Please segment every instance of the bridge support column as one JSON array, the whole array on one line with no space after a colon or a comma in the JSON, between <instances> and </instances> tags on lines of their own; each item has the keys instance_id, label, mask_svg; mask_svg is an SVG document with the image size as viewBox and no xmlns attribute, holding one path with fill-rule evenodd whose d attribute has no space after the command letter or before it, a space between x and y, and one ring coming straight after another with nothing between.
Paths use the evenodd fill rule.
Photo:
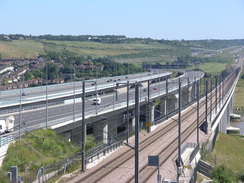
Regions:
<instances>
[{"instance_id":1,"label":"bridge support column","mask_svg":"<svg viewBox=\"0 0 244 183\"><path fill-rule=\"evenodd\" d=\"M223 114L220 120L219 129L219 131L226 134L227 132L227 127L231 126L230 125L230 106L231 105L227 104L228 105L225 109Z\"/></svg>"},{"instance_id":2,"label":"bridge support column","mask_svg":"<svg viewBox=\"0 0 244 183\"><path fill-rule=\"evenodd\" d=\"M197 85L196 87L197 83L198 82L194 82L191 88L190 92L191 100L192 100L196 99L197 93Z\"/></svg>"},{"instance_id":3,"label":"bridge support column","mask_svg":"<svg viewBox=\"0 0 244 183\"><path fill-rule=\"evenodd\" d=\"M81 127L77 127L79 128L75 128L65 132L59 134L70 141L74 142L75 143L80 143L82 138ZM86 124L84 128L85 128L84 132L85 130L85 141L86 139L86 135L87 129L86 131L87 127Z\"/></svg>"},{"instance_id":4,"label":"bridge support column","mask_svg":"<svg viewBox=\"0 0 244 183\"><path fill-rule=\"evenodd\" d=\"M230 102L229 105L230 103L229 109L231 115L233 112L233 106L234 98L233 100L234 96L232 96L230 100Z\"/></svg>"},{"instance_id":5,"label":"bridge support column","mask_svg":"<svg viewBox=\"0 0 244 183\"><path fill-rule=\"evenodd\" d=\"M133 110L131 111L132 115L131 121L132 120L131 122L132 126L132 131L135 131L135 110Z\"/></svg>"},{"instance_id":6,"label":"bridge support column","mask_svg":"<svg viewBox=\"0 0 244 183\"><path fill-rule=\"evenodd\" d=\"M72 138L73 140L72 134L72 130L65 132L60 134L61 136L69 141L73 141Z\"/></svg>"},{"instance_id":7,"label":"bridge support column","mask_svg":"<svg viewBox=\"0 0 244 183\"><path fill-rule=\"evenodd\" d=\"M154 119L155 107L153 103L150 107L150 117L149 115L150 122L153 126L154 123Z\"/></svg>"},{"instance_id":8,"label":"bridge support column","mask_svg":"<svg viewBox=\"0 0 244 183\"><path fill-rule=\"evenodd\" d=\"M220 120L219 129L219 131L226 134L227 133L227 129L230 125L231 127L230 120L231 122L230 118L230 114L233 113L233 94L229 99L228 103L224 105L228 105L226 106L222 106L224 107L224 111L222 116ZM222 96L222 99L218 101L220 102L218 103L221 103L222 105L226 102L225 101ZM220 91L223 92L223 89ZM227 99L226 97L225 95L225 99ZM223 83L220 84L223 85Z\"/></svg>"},{"instance_id":9,"label":"bridge support column","mask_svg":"<svg viewBox=\"0 0 244 183\"><path fill-rule=\"evenodd\" d=\"M189 89L187 103L185 104L187 104L192 100L191 97L192 93L191 95L192 89L192 87L189 88Z\"/></svg>"},{"instance_id":10,"label":"bridge support column","mask_svg":"<svg viewBox=\"0 0 244 183\"><path fill-rule=\"evenodd\" d=\"M227 114L226 119L227 127L231 126L231 125L230 121L231 123L230 116L233 112L233 95L232 95L228 104L227 109L226 108L227 113L226 116Z\"/></svg>"},{"instance_id":11,"label":"bridge support column","mask_svg":"<svg viewBox=\"0 0 244 183\"><path fill-rule=\"evenodd\" d=\"M182 106L183 106L189 102L190 94L189 90L187 89L189 88L183 88L182 93Z\"/></svg>"},{"instance_id":12,"label":"bridge support column","mask_svg":"<svg viewBox=\"0 0 244 183\"><path fill-rule=\"evenodd\" d=\"M228 106L226 111L227 113L226 120L227 118L227 126L230 126L230 119L231 109L232 111L231 107L232 107L230 103L231 103L231 100L229 104L228 102Z\"/></svg>"},{"instance_id":13,"label":"bridge support column","mask_svg":"<svg viewBox=\"0 0 244 183\"><path fill-rule=\"evenodd\" d=\"M155 116L155 107L154 103L151 103L149 107L149 113L147 115L149 116L147 118L150 125L148 127L146 124L147 128L147 132L151 132L151 128L153 124L154 126Z\"/></svg>"},{"instance_id":14,"label":"bridge support column","mask_svg":"<svg viewBox=\"0 0 244 183\"><path fill-rule=\"evenodd\" d=\"M167 105L167 114L177 109L178 107L178 103L177 99L178 101L178 96L173 95L169 95L168 99L167 100L168 104Z\"/></svg>"},{"instance_id":15,"label":"bridge support column","mask_svg":"<svg viewBox=\"0 0 244 183\"><path fill-rule=\"evenodd\" d=\"M109 135L115 136L122 131L126 130L127 126L128 119L127 114L128 113L124 113L120 114L115 115L117 116L112 117L112 119L116 119L117 120L113 120L112 124L110 121L109 124Z\"/></svg>"},{"instance_id":16,"label":"bridge support column","mask_svg":"<svg viewBox=\"0 0 244 183\"><path fill-rule=\"evenodd\" d=\"M99 141L103 141L103 143L107 144L108 142L108 120L100 120L93 124L93 133L96 140L96 141L101 142Z\"/></svg>"},{"instance_id":17,"label":"bridge support column","mask_svg":"<svg viewBox=\"0 0 244 183\"><path fill-rule=\"evenodd\" d=\"M161 98L160 102L161 100L160 105L160 116L166 116L167 112L167 106L166 97L165 97Z\"/></svg>"}]
</instances>

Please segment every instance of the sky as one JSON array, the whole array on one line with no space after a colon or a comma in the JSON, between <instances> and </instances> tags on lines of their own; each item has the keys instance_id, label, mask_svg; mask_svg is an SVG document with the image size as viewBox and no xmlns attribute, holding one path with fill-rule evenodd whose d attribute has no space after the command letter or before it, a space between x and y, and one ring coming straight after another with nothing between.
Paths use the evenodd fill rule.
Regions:
<instances>
[{"instance_id":1,"label":"sky","mask_svg":"<svg viewBox=\"0 0 244 183\"><path fill-rule=\"evenodd\" d=\"M244 39L244 0L139 0L47 0L0 0L0 34L46 35L44 34L59 35L124 35L130 38L146 38L172 40L192 40L215 39Z\"/></svg>"}]
</instances>

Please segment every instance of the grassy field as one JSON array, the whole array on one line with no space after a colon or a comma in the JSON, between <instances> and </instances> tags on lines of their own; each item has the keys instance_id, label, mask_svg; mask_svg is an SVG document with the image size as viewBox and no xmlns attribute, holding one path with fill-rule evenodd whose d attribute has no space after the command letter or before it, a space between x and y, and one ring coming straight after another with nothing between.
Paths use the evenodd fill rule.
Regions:
<instances>
[{"instance_id":1,"label":"grassy field","mask_svg":"<svg viewBox=\"0 0 244 183\"><path fill-rule=\"evenodd\" d=\"M3 58L6 57L16 57L27 58L31 58L38 54L44 53L43 50L43 44L38 42L32 41L26 41L14 40L11 42L0 41L0 53L1 53Z\"/></svg>"},{"instance_id":2,"label":"grassy field","mask_svg":"<svg viewBox=\"0 0 244 183\"><path fill-rule=\"evenodd\" d=\"M243 164L244 158L244 150L243 152L244 146L244 137L240 138L239 136L233 136L219 133L215 146L214 151L206 155L206 160L212 164L212 165L217 164L223 164L234 171L235 172L240 172L244 170L244 162Z\"/></svg>"},{"instance_id":3,"label":"grassy field","mask_svg":"<svg viewBox=\"0 0 244 183\"><path fill-rule=\"evenodd\" d=\"M131 43L133 44L109 44L93 42L81 42L75 41L71 42L67 41L47 41L43 42L45 46L45 49L56 51L60 51L65 48L66 49L71 52L75 53L79 55L86 56L98 57L111 56L125 55L127 54L140 53L151 52L149 51L156 50L171 49L172 47L165 45L157 43L145 44Z\"/></svg>"},{"instance_id":4,"label":"grassy field","mask_svg":"<svg viewBox=\"0 0 244 183\"><path fill-rule=\"evenodd\" d=\"M195 68L198 68L204 71L204 72L213 73L220 72L224 70L227 64L225 63L202 63L204 64L200 64Z\"/></svg>"}]
</instances>

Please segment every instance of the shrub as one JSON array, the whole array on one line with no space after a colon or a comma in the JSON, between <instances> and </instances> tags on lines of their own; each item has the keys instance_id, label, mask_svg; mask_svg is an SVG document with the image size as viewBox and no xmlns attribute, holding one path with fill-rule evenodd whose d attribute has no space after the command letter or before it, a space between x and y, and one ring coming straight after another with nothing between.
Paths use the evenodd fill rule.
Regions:
<instances>
[{"instance_id":1,"label":"shrub","mask_svg":"<svg viewBox=\"0 0 244 183\"><path fill-rule=\"evenodd\" d=\"M236 178L234 173L224 165L217 165L219 166L215 166L211 173L212 174L214 183L227 183L236 182Z\"/></svg>"},{"instance_id":2,"label":"shrub","mask_svg":"<svg viewBox=\"0 0 244 183\"><path fill-rule=\"evenodd\" d=\"M239 173L237 175L239 181L244 182L244 171Z\"/></svg>"},{"instance_id":3,"label":"shrub","mask_svg":"<svg viewBox=\"0 0 244 183\"><path fill-rule=\"evenodd\" d=\"M92 148L92 147L96 146L95 139L93 136L87 136L87 137L85 145L85 149L86 151Z\"/></svg>"}]
</instances>

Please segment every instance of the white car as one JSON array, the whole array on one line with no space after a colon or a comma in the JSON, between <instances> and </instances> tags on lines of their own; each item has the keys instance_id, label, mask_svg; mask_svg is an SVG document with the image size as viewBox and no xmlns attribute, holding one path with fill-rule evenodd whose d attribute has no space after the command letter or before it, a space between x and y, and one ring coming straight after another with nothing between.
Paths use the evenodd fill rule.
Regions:
<instances>
[{"instance_id":1,"label":"white car","mask_svg":"<svg viewBox=\"0 0 244 183\"><path fill-rule=\"evenodd\" d=\"M96 105L100 105L101 103L101 98L98 97L93 99L93 104Z\"/></svg>"}]
</instances>

